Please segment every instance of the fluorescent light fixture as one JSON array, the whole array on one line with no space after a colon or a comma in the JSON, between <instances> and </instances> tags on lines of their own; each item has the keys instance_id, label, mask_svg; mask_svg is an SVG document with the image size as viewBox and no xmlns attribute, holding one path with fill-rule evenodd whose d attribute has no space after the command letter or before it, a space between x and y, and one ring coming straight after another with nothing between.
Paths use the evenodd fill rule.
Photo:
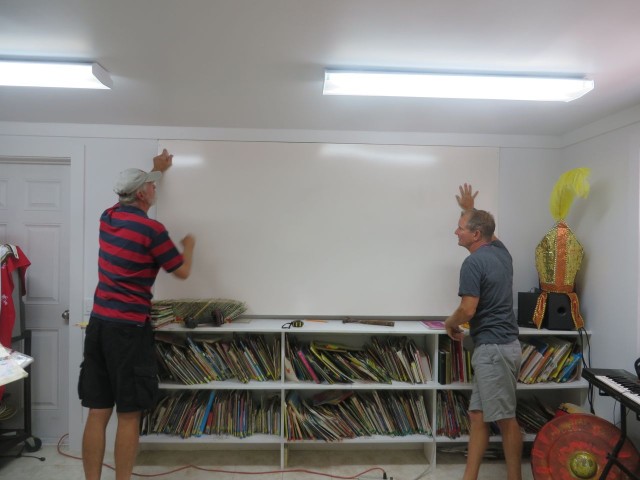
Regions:
<instances>
[{"instance_id":1,"label":"fluorescent light fixture","mask_svg":"<svg viewBox=\"0 0 640 480\"><path fill-rule=\"evenodd\" d=\"M107 89L112 88L113 84L109 73L96 63L45 62L33 61L0 60L0 85L7 86L46 87L64 88Z\"/></svg>"},{"instance_id":2,"label":"fluorescent light fixture","mask_svg":"<svg viewBox=\"0 0 640 480\"><path fill-rule=\"evenodd\" d=\"M566 78L507 75L480 75L371 71L325 70L324 95L396 96L411 97L518 100L543 101L561 101L568 102L579 98L594 88L594 81L581 78Z\"/></svg>"}]
</instances>

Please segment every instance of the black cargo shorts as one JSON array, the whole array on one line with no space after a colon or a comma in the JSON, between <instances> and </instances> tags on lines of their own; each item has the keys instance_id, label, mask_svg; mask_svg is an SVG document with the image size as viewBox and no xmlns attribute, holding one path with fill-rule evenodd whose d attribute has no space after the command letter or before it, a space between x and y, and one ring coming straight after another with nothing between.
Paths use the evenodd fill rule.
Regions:
<instances>
[{"instance_id":1,"label":"black cargo shorts","mask_svg":"<svg viewBox=\"0 0 640 480\"><path fill-rule=\"evenodd\" d=\"M132 412L150 409L156 402L158 395L157 365L155 357L153 331L149 322L139 326L116 322L106 321L91 317L85 333L84 349L78 384L78 393L84 407L91 408L111 408L115 404L117 412Z\"/></svg>"}]
</instances>

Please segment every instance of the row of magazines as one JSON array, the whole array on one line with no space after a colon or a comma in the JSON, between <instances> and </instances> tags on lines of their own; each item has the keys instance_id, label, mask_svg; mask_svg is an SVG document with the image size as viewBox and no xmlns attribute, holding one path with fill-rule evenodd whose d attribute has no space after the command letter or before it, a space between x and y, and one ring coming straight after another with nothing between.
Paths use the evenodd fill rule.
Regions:
<instances>
[{"instance_id":1,"label":"row of magazines","mask_svg":"<svg viewBox=\"0 0 640 480\"><path fill-rule=\"evenodd\" d=\"M296 392L290 392L286 398L285 434L288 440L316 440L333 441L374 435L393 436L402 436L418 434L431 436L432 432L426 408L424 395L414 391L374 391L367 392L337 391L321 392L309 398L303 398Z\"/></svg>"},{"instance_id":2,"label":"row of magazines","mask_svg":"<svg viewBox=\"0 0 640 480\"><path fill-rule=\"evenodd\" d=\"M160 398L155 407L144 415L141 422L141 435L158 434L176 435L185 438L204 435L231 436L241 438L256 434L280 435L280 397L275 394L265 394L256 399L249 391L206 391L184 391L172 392Z\"/></svg>"},{"instance_id":3,"label":"row of magazines","mask_svg":"<svg viewBox=\"0 0 640 480\"><path fill-rule=\"evenodd\" d=\"M183 337L170 334L156 332L155 337L155 347L159 368L160 379L189 385L204 384L214 381L222 381L234 379L244 383L251 381L276 381L281 379L280 340L277 336L266 337L259 334L237 335L230 337L218 337L205 336L201 338L189 336Z\"/></svg>"},{"instance_id":4,"label":"row of magazines","mask_svg":"<svg viewBox=\"0 0 640 480\"><path fill-rule=\"evenodd\" d=\"M303 341L294 335L286 335L284 377L287 382L313 382L319 384L381 383L401 382L411 384L425 384L434 380L430 356L409 337L403 336L372 337L361 347L317 340ZM193 335L182 336L164 332L155 332L156 348L161 380L188 385L204 384L214 381L236 380L242 383L253 381L281 381L281 352L279 335L247 334L235 334L231 336ZM521 340L523 357L518 379L521 383L560 382L572 381L578 376L582 353L579 343L556 337L533 337ZM444 336L440 339L438 351L438 380L439 384L468 383L472 381L471 351L464 348L463 343Z\"/></svg>"},{"instance_id":5,"label":"row of magazines","mask_svg":"<svg viewBox=\"0 0 640 480\"><path fill-rule=\"evenodd\" d=\"M582 348L576 340L571 340L550 336L539 337L535 336L520 339L522 351L522 358L520 370L518 374L518 382L526 384L543 383L547 382L564 383L572 381L579 377L582 360ZM438 378L440 384L463 383L470 383L473 379L473 369L471 365L472 351L465 348L462 341L455 341L443 336L439 341L438 356Z\"/></svg>"},{"instance_id":6,"label":"row of magazines","mask_svg":"<svg viewBox=\"0 0 640 480\"><path fill-rule=\"evenodd\" d=\"M379 435L384 436L433 435L424 393L415 391L357 391L331 390L304 396L297 392L288 392L284 406L284 435L288 441L314 440L333 441ZM281 404L279 394L271 392L254 392L243 390L192 390L188 391L172 391L164 395L141 420L141 435L164 434L186 438L205 435L242 438L257 434L281 436ZM469 434L468 396L459 391L445 390L437 392L437 416L436 435L454 439ZM524 433L536 433L555 415L555 411L534 397L518 400L516 417ZM490 423L490 434L500 434L497 425Z\"/></svg>"},{"instance_id":7,"label":"row of magazines","mask_svg":"<svg viewBox=\"0 0 640 480\"><path fill-rule=\"evenodd\" d=\"M299 341L292 335L287 337L285 356L285 379L292 382L307 381L330 384L339 383L368 382L389 384L394 381L416 384L425 384L433 379L430 357L411 339L405 336L372 337L362 348L331 342L312 341L308 342Z\"/></svg>"},{"instance_id":8,"label":"row of magazines","mask_svg":"<svg viewBox=\"0 0 640 480\"><path fill-rule=\"evenodd\" d=\"M468 415L469 397L458 391L447 390L437 392L437 416L436 435L454 439L469 434L470 426ZM523 433L535 434L550 420L556 415L557 409L552 408L547 404L536 397L518 399L516 411L516 418ZM500 435L499 425L492 421L489 425L489 435Z\"/></svg>"}]
</instances>

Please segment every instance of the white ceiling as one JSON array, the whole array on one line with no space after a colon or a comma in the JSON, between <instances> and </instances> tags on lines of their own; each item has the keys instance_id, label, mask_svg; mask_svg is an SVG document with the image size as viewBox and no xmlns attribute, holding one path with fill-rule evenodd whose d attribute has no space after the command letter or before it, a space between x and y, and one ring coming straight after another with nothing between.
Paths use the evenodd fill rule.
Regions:
<instances>
[{"instance_id":1,"label":"white ceiling","mask_svg":"<svg viewBox=\"0 0 640 480\"><path fill-rule=\"evenodd\" d=\"M640 103L640 2L636 0L540 0L533 2L514 0L41 0L0 0L0 57L96 60L112 74L114 90L98 91L0 87L0 121L77 123L235 128L560 135ZM321 96L324 67L390 67L433 70L584 74L595 80L595 89L580 99L569 103Z\"/></svg>"}]
</instances>

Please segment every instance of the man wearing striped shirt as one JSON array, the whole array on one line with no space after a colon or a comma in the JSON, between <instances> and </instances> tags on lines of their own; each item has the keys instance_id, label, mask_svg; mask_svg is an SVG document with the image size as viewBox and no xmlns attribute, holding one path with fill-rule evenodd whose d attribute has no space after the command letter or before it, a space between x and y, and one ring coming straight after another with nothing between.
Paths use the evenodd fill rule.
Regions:
<instances>
[{"instance_id":1,"label":"man wearing striped shirt","mask_svg":"<svg viewBox=\"0 0 640 480\"><path fill-rule=\"evenodd\" d=\"M117 480L130 479L137 452L141 412L153 406L158 390L153 334L150 322L152 287L161 268L180 279L186 279L190 275L195 239L191 234L186 236L180 241L183 250L181 254L161 223L147 216L148 209L155 203L155 183L171 165L173 156L165 150L153 159L154 167L151 173L136 169L127 169L120 173L114 189L119 198L118 203L104 211L100 219L98 278L90 321L86 331L83 361L81 367L78 390L83 406L89 408L82 445L84 471L86 480L96 480L100 478L105 448L105 432L115 404L118 421L114 452Z\"/></svg>"}]
</instances>

